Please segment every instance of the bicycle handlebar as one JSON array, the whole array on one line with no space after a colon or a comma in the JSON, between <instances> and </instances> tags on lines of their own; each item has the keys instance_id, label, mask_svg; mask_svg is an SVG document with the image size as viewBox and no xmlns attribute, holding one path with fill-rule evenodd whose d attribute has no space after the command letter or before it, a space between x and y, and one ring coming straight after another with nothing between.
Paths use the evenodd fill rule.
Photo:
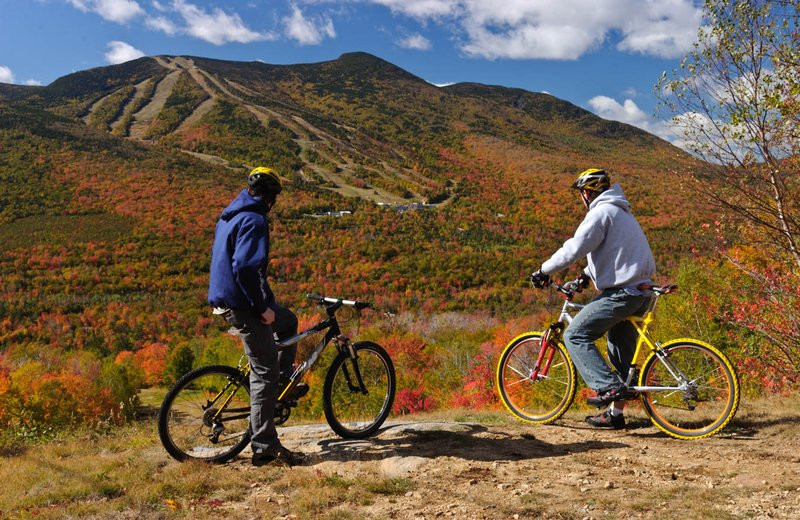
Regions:
<instances>
[{"instance_id":1,"label":"bicycle handlebar","mask_svg":"<svg viewBox=\"0 0 800 520\"><path fill-rule=\"evenodd\" d=\"M663 286L657 286L650 284L643 284L638 284L637 289L644 291L652 291L658 295L664 295L676 291L679 285L671 284ZM550 285L558 291L565 295L567 300L572 300L577 292L569 289L553 281Z\"/></svg>"},{"instance_id":2,"label":"bicycle handlebar","mask_svg":"<svg viewBox=\"0 0 800 520\"><path fill-rule=\"evenodd\" d=\"M346 300L339 298L327 297L314 293L310 293L305 296L309 299L315 300L319 304L330 304L334 305L337 304L351 306L359 310L372 307L372 304L368 302L356 300Z\"/></svg>"}]
</instances>

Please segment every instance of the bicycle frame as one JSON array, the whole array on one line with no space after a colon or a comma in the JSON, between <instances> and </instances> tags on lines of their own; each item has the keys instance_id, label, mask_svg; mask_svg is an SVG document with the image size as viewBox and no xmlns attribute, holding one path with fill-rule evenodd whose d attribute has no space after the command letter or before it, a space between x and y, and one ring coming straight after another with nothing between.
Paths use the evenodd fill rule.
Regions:
<instances>
[{"instance_id":1,"label":"bicycle frame","mask_svg":"<svg viewBox=\"0 0 800 520\"><path fill-rule=\"evenodd\" d=\"M625 320L633 325L638 335L635 350L625 384L630 388L639 392L665 391L672 390L683 390L690 382L686 376L669 360L668 355L664 353L660 347L660 342L653 340L648 331L649 326L654 320L655 310L658 300L662 293L655 290L647 309L642 316L630 316ZM638 370L638 361L645 346L656 355L661 362L680 385L676 387L670 387L632 386ZM559 316L559 320L551 325L542 338L542 344L550 340L550 332L559 329L559 338L568 325L572 323L573 317L570 311L580 311L585 305L574 303L571 294L567 294ZM546 376L553 354L552 348L550 351L547 362L537 375ZM540 367L546 350L542 347L536 367ZM562 288L556 285L559 290Z\"/></svg>"},{"instance_id":2,"label":"bicycle frame","mask_svg":"<svg viewBox=\"0 0 800 520\"><path fill-rule=\"evenodd\" d=\"M352 306L357 309L364 308L369 305L362 302L314 296L308 294L309 298L316 299L320 304L327 303L326 310L329 319L320 322L306 330L283 340L275 341L278 352L298 343L304 339L319 332L327 331L305 361L298 366L290 377L289 382L277 398L279 403L285 398L308 371L317 363L324 348L333 340L339 350L347 354L351 360L355 361L358 357L349 339L343 336L335 313L344 305ZM240 382L231 381L209 402L208 407L212 406L223 394L229 390L231 385L236 385L211 419L212 422L222 422L240 419L249 416L249 409L225 409L239 388ZM349 372L345 369L344 373L348 384L352 389L367 393L358 365L354 361L353 370L357 384L353 385ZM242 372L242 380L250 375L250 363L243 363L244 355L237 368ZM219 417L223 410L229 412L247 412L238 415Z\"/></svg>"}]
</instances>

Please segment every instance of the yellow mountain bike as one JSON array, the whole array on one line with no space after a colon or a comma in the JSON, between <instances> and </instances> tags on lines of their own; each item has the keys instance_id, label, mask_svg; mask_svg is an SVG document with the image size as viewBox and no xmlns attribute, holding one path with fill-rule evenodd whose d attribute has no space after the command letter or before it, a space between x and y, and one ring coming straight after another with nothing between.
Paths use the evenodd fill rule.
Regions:
<instances>
[{"instance_id":1,"label":"yellow mountain bike","mask_svg":"<svg viewBox=\"0 0 800 520\"><path fill-rule=\"evenodd\" d=\"M648 286L642 288L652 291L653 296L645 314L628 318L638 332L638 339L630 371L625 384L640 394L642 406L654 425L670 436L681 439L697 439L712 436L729 424L737 411L740 395L738 378L732 364L722 352L707 343L695 339L681 338L661 343L653 340L648 332L659 297L677 290L675 285L660 287ZM576 392L576 370L563 341L563 332L572 320L571 313L585 307L573 302L575 291L557 284L552 284L565 298L559 319L542 332L527 332L513 339L502 352L497 368L496 381L501 400L511 413L525 421L541 424L551 423L563 415L572 403ZM638 360L645 354L644 362L639 369Z\"/></svg>"}]
</instances>

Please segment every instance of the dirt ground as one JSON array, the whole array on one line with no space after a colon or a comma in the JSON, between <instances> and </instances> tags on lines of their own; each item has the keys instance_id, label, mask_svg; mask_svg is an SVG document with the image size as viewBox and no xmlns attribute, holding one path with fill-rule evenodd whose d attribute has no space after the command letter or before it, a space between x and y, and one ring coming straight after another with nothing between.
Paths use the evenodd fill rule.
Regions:
<instances>
[{"instance_id":1,"label":"dirt ground","mask_svg":"<svg viewBox=\"0 0 800 520\"><path fill-rule=\"evenodd\" d=\"M585 518L800 518L800 408L795 401L783 402L776 408L766 401L753 405L743 405L733 425L715 437L696 441L673 440L656 430L645 417L630 417L625 431L597 431L586 426L576 411L552 426L532 426L503 417L501 413L408 422L394 420L377 437L364 441L347 441L335 437L325 425L299 426L280 429L285 445L310 454L306 466L283 470L281 476L259 481L263 468L251 468L247 452L228 466L241 469L252 482L249 494L242 500L224 507L231 516L250 518L390 518L395 519L476 518ZM390 488L360 500L353 490L371 483L382 482Z\"/></svg>"},{"instance_id":2,"label":"dirt ground","mask_svg":"<svg viewBox=\"0 0 800 520\"><path fill-rule=\"evenodd\" d=\"M735 421L717 436L692 442L667 438L643 416L633 414L625 431L597 431L582 423L586 412L571 411L554 426L527 425L500 411L484 412L450 411L407 417L392 417L376 437L358 441L340 439L324 424L289 425L278 429L284 445L308 454L307 463L300 467L252 466L248 449L228 464L211 466L198 462L180 463L170 458L159 442L153 414L132 424L105 432L77 431L48 442L0 452L0 518L185 519L294 519L349 520L374 519L516 519L520 518L605 519L800 519L800 400L791 398L743 402Z\"/></svg>"}]
</instances>

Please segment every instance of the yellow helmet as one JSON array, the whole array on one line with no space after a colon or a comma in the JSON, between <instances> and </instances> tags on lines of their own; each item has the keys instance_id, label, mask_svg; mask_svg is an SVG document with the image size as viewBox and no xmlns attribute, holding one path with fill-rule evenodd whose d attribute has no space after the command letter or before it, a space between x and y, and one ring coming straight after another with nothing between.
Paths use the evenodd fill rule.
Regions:
<instances>
[{"instance_id":1,"label":"yellow helmet","mask_svg":"<svg viewBox=\"0 0 800 520\"><path fill-rule=\"evenodd\" d=\"M574 189L600 192L610 188L610 177L603 169L591 168L582 172L572 186Z\"/></svg>"},{"instance_id":2,"label":"yellow helmet","mask_svg":"<svg viewBox=\"0 0 800 520\"><path fill-rule=\"evenodd\" d=\"M255 167L248 175L247 180L248 185L253 193L260 196L275 195L279 194L282 190L281 182L275 171L268 167Z\"/></svg>"}]
</instances>

